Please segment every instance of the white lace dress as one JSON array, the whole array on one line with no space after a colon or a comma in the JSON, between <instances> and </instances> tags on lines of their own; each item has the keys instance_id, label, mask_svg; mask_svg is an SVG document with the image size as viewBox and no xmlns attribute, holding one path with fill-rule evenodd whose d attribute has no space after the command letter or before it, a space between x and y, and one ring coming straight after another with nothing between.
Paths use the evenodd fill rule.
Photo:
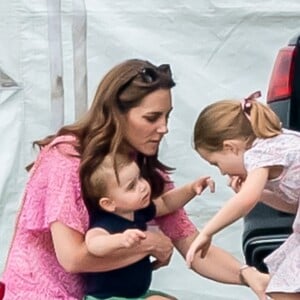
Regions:
<instances>
[{"instance_id":1,"label":"white lace dress","mask_svg":"<svg viewBox=\"0 0 300 300\"><path fill-rule=\"evenodd\" d=\"M271 275L271 279L266 292L282 292L291 293L300 292L300 208L299 204L300 200L300 134L296 132L288 130L283 130L283 134L272 138L264 139L257 139L253 144L252 148L245 152L244 160L247 171L248 172L256 168L271 166L283 166L283 172L278 178L268 181L266 188L274 192L284 201L291 203L298 203L298 209L293 224L293 232L285 242L280 247L267 257L265 258L265 262Z\"/></svg>"}]
</instances>

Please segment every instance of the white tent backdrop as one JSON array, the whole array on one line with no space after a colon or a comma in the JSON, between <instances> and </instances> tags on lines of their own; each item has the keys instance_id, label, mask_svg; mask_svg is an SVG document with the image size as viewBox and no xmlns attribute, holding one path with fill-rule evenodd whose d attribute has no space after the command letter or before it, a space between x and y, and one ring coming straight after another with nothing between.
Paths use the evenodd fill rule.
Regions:
<instances>
[{"instance_id":1,"label":"white tent backdrop","mask_svg":"<svg viewBox=\"0 0 300 300\"><path fill-rule=\"evenodd\" d=\"M30 143L53 132L64 123L70 123L84 111L92 99L97 85L102 77L113 65L129 58L145 58L156 64L170 63L177 83L173 91L174 107L169 126L170 132L163 141L160 151L162 161L177 169L173 176L175 184L181 184L201 174L210 174L217 180L217 192L213 195L205 194L188 205L187 211L199 227L216 211L231 193L225 185L226 179L200 159L192 148L191 136L194 123L199 111L207 104L226 97L242 97L260 89L265 98L271 70L278 49L286 44L290 38L300 31L300 5L298 0L277 1L273 0L258 1L228 0L171 0L160 1L130 0L115 1L79 0L0 0L0 138L1 142L0 161L0 273L2 272L13 231L13 226L27 176L24 167L34 159L35 155ZM179 255L175 254L170 266L154 273L153 286L171 292L181 299L256 299L246 288L219 284L200 277L187 269ZM216 236L215 242L241 259L241 221Z\"/></svg>"}]
</instances>

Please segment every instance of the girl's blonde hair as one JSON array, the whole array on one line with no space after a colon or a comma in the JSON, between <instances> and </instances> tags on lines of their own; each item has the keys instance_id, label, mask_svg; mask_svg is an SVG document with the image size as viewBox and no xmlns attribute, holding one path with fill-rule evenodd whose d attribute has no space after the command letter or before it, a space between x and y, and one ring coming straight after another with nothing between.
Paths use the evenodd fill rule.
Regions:
<instances>
[{"instance_id":1,"label":"girl's blonde hair","mask_svg":"<svg viewBox=\"0 0 300 300\"><path fill-rule=\"evenodd\" d=\"M267 106L255 100L257 99L247 99L247 110L240 100L222 100L207 106L199 115L194 127L194 146L196 150L200 148L213 152L223 150L223 141L233 139L240 139L250 143L256 138L269 138L278 135L282 132L281 127L281 123L277 115Z\"/></svg>"}]
</instances>

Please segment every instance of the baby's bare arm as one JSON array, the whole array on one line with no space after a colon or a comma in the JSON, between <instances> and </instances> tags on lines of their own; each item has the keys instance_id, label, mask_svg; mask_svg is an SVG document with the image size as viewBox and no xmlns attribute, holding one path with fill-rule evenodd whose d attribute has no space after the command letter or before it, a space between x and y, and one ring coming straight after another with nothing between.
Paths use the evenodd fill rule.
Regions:
<instances>
[{"instance_id":1,"label":"baby's bare arm","mask_svg":"<svg viewBox=\"0 0 300 300\"><path fill-rule=\"evenodd\" d=\"M98 257L90 253L87 248L84 235L78 231L73 229L58 221L51 224L51 231L56 257L63 268L67 271L72 273L93 272L104 272L129 265L139 260L148 255L151 255L160 261L161 265L166 265L168 263L173 251L172 241L161 232L145 232L146 238L139 243L136 247L128 248L121 248L111 252L110 255L103 257Z\"/></svg>"},{"instance_id":2,"label":"baby's bare arm","mask_svg":"<svg viewBox=\"0 0 300 300\"><path fill-rule=\"evenodd\" d=\"M170 190L154 200L154 203L156 207L156 216L160 216L171 213L182 207L186 204L193 198L197 195L200 195L205 188L209 187L211 192L214 192L214 181L208 176L203 176L192 182L177 188Z\"/></svg>"}]
</instances>

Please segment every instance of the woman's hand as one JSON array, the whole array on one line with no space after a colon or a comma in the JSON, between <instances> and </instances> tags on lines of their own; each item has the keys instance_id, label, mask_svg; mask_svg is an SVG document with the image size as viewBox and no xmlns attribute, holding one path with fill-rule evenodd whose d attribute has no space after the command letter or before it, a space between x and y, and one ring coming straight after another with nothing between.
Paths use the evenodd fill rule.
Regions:
<instances>
[{"instance_id":1,"label":"woman's hand","mask_svg":"<svg viewBox=\"0 0 300 300\"><path fill-rule=\"evenodd\" d=\"M147 243L151 248L150 249L150 255L154 257L155 259L152 264L154 270L164 266L168 265L170 261L173 251L173 245L171 239L166 236L158 229L154 230L156 231L146 231L146 238L143 243Z\"/></svg>"},{"instance_id":2,"label":"woman's hand","mask_svg":"<svg viewBox=\"0 0 300 300\"><path fill-rule=\"evenodd\" d=\"M259 300L265 300L270 299L265 293L269 280L269 276L270 275L259 272L256 268L249 266L244 267L246 268L241 269L240 273L242 281L252 289L253 291L257 296Z\"/></svg>"},{"instance_id":3,"label":"woman's hand","mask_svg":"<svg viewBox=\"0 0 300 300\"><path fill-rule=\"evenodd\" d=\"M197 251L201 250L201 254L200 257L203 258L205 257L208 251L211 244L212 237L208 235L203 232L200 232L198 236L196 238L192 243L190 247L187 252L186 257L186 262L189 268L190 268L194 259L195 255Z\"/></svg>"}]
</instances>

